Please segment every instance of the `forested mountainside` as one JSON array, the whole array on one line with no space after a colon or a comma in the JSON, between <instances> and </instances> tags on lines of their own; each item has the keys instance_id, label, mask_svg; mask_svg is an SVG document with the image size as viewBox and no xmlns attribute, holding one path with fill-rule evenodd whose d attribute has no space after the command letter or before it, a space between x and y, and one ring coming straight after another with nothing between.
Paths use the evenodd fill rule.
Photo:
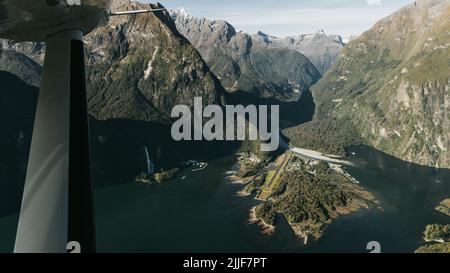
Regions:
<instances>
[{"instance_id":1,"label":"forested mountainside","mask_svg":"<svg viewBox=\"0 0 450 273\"><path fill-rule=\"evenodd\" d=\"M380 150L404 160L430 166L450 168L450 110L450 30L450 0L423 0L406 7L376 23L374 27L347 45L342 52L337 62L313 89L316 106L316 120L330 117L351 122L366 143Z\"/></svg>"}]
</instances>

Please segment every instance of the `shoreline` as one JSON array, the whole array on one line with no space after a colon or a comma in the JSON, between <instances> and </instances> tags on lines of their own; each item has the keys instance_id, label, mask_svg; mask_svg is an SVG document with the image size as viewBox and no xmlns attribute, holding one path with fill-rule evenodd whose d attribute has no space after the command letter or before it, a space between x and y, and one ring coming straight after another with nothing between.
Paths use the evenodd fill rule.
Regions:
<instances>
[{"instance_id":1,"label":"shoreline","mask_svg":"<svg viewBox=\"0 0 450 273\"><path fill-rule=\"evenodd\" d=\"M307 220L299 223L293 223L288 220L288 223L294 232L297 237L303 240L304 245L307 246L321 239L326 231L327 227L340 217L352 214L364 209L368 211L370 210L370 206L367 203L360 200L355 200L347 205L346 207L340 207L330 213L330 219L320 224L311 223Z\"/></svg>"},{"instance_id":2,"label":"shoreline","mask_svg":"<svg viewBox=\"0 0 450 273\"><path fill-rule=\"evenodd\" d=\"M423 238L423 240L427 243L434 243L432 242L437 243L445 243L446 241L442 239L435 239Z\"/></svg>"},{"instance_id":3,"label":"shoreline","mask_svg":"<svg viewBox=\"0 0 450 273\"><path fill-rule=\"evenodd\" d=\"M343 166L338 164L332 163L328 163L331 169L340 174L344 176L348 179L353 183L356 184L360 184L360 182L350 174L346 171L344 170Z\"/></svg>"},{"instance_id":4,"label":"shoreline","mask_svg":"<svg viewBox=\"0 0 450 273\"><path fill-rule=\"evenodd\" d=\"M448 198L439 203L435 208L435 210L441 213L450 217L450 198Z\"/></svg>"},{"instance_id":5,"label":"shoreline","mask_svg":"<svg viewBox=\"0 0 450 273\"><path fill-rule=\"evenodd\" d=\"M262 234L269 236L274 234L276 230L276 227L272 225L267 224L263 219L256 217L256 207L258 206L255 206L251 208L249 212L249 218L248 223L251 224L255 224L259 227Z\"/></svg>"}]
</instances>

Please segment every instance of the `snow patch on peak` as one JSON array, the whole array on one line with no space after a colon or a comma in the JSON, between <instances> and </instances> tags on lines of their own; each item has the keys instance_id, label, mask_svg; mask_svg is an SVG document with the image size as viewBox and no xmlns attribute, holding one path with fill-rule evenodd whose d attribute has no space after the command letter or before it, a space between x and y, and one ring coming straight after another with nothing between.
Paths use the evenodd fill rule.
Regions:
<instances>
[{"instance_id":1,"label":"snow patch on peak","mask_svg":"<svg viewBox=\"0 0 450 273\"><path fill-rule=\"evenodd\" d=\"M190 17L189 13L182 7L178 8L177 7L176 12L181 16L186 17Z\"/></svg>"},{"instance_id":2,"label":"snow patch on peak","mask_svg":"<svg viewBox=\"0 0 450 273\"><path fill-rule=\"evenodd\" d=\"M182 7L180 7L169 11L169 13L174 20L177 18L183 19L187 20L188 19L194 18Z\"/></svg>"}]
</instances>

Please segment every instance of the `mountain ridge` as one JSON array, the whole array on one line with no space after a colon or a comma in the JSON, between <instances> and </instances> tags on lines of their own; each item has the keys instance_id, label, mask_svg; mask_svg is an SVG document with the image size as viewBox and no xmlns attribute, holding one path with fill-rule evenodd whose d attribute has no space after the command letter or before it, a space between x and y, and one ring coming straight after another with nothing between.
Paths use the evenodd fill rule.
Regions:
<instances>
[{"instance_id":1,"label":"mountain ridge","mask_svg":"<svg viewBox=\"0 0 450 273\"><path fill-rule=\"evenodd\" d=\"M345 45L340 35L327 35L323 29L315 33L303 34L281 38L268 35L260 31L252 36L255 40L258 40L267 47L291 49L297 51L307 57L312 62L323 76L329 68L335 63L341 51Z\"/></svg>"},{"instance_id":2,"label":"mountain ridge","mask_svg":"<svg viewBox=\"0 0 450 273\"><path fill-rule=\"evenodd\" d=\"M227 91L231 92L242 91L253 94L261 98L275 98L281 101L295 101L299 99L302 92L306 92L321 76L313 64L302 54L294 50L282 48L272 48L265 46L250 35L236 30L231 24L223 20L209 20L205 18L197 18L189 15L183 10L172 10L170 13L176 24L178 31L186 37L200 53L205 61L220 80Z\"/></svg>"},{"instance_id":3,"label":"mountain ridge","mask_svg":"<svg viewBox=\"0 0 450 273\"><path fill-rule=\"evenodd\" d=\"M221 24L233 29L234 35L238 33L250 36L252 40L262 46L269 48L289 49L299 52L310 60L323 76L336 60L340 52L345 45L343 38L339 35L327 35L323 29L315 33L309 33L283 37L278 37L264 33L260 30L255 34L250 34L240 31L236 31L230 23L224 20L210 20L204 17L200 18L191 15L183 8L178 8L170 11L170 12L181 32L193 43L196 48L200 47L202 42L204 43L207 39L194 39L196 34L201 36L202 28L216 25L220 29Z\"/></svg>"}]
</instances>

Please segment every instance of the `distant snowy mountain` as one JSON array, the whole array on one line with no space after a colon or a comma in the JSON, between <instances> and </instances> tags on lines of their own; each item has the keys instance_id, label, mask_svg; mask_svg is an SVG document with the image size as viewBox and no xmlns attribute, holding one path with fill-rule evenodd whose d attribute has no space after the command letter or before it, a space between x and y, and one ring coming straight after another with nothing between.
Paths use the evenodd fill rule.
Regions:
<instances>
[{"instance_id":1,"label":"distant snowy mountain","mask_svg":"<svg viewBox=\"0 0 450 273\"><path fill-rule=\"evenodd\" d=\"M231 92L243 91L261 98L275 98L281 101L297 101L303 92L308 92L310 87L317 82L321 75L314 65L302 54L295 50L284 48L271 47L248 34L241 32L237 32L233 26L224 20L210 20L191 16L183 9L178 9L170 12L179 32L188 39L197 50L226 89Z\"/></svg>"},{"instance_id":2,"label":"distant snowy mountain","mask_svg":"<svg viewBox=\"0 0 450 273\"><path fill-rule=\"evenodd\" d=\"M310 34L304 34L296 36L290 36L282 38L271 36L261 32L251 35L254 39L269 47L284 48L295 50L306 56L316 67L322 75L335 63L339 54L345 45L340 35L328 35L322 30L318 32Z\"/></svg>"},{"instance_id":3,"label":"distant snowy mountain","mask_svg":"<svg viewBox=\"0 0 450 273\"><path fill-rule=\"evenodd\" d=\"M253 43L261 47L295 50L308 58L314 65L322 75L327 71L336 60L340 52L345 44L339 35L327 35L323 30L316 33L308 34L304 34L296 36L281 38L269 35L262 32L251 35L235 30L233 26L226 21L218 20L210 20L203 18L197 18L190 15L184 8L180 8L170 12L180 32L194 44L197 48L202 43L206 42L207 38L206 35L219 36L222 34L233 35L249 35Z\"/></svg>"}]
</instances>

